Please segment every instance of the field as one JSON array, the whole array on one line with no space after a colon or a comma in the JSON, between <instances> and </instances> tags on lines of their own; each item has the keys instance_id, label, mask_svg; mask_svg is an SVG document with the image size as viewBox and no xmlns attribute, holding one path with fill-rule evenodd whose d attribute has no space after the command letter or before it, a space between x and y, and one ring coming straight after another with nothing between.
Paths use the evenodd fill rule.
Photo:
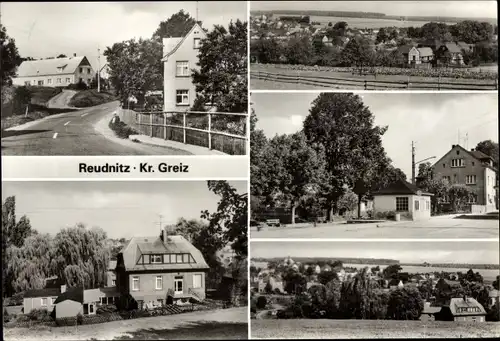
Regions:
<instances>
[{"instance_id":1,"label":"field","mask_svg":"<svg viewBox=\"0 0 500 341\"><path fill-rule=\"evenodd\" d=\"M157 340L174 339L244 339L248 337L247 327L248 307L241 307L212 311L202 311L177 315L162 316L110 322L92 325L82 325L77 327L64 327L14 328L4 329L4 340L128 340L135 339L140 340L153 339Z\"/></svg>"},{"instance_id":2,"label":"field","mask_svg":"<svg viewBox=\"0 0 500 341\"><path fill-rule=\"evenodd\" d=\"M334 24L341 21L344 21L348 23L348 27L352 28L361 29L377 29L383 27L396 27L400 28L407 27L421 27L429 21L404 21L389 19L363 18L340 17L318 16L311 16L310 18L311 22L319 22L323 26L328 25L329 21ZM455 23L446 23L450 25Z\"/></svg>"},{"instance_id":3,"label":"field","mask_svg":"<svg viewBox=\"0 0 500 341\"><path fill-rule=\"evenodd\" d=\"M334 71L330 69L319 69L315 70L311 66L300 70L295 66L291 66L279 67L274 65L258 64L251 64L251 89L266 90L277 89L295 89L299 90L304 89L328 88L335 89L363 89L365 85L364 81L368 81L366 90L405 89L448 90L495 90L495 81L490 79L481 79L461 78L443 77L409 76L402 74L376 74L361 75L343 71ZM272 79L281 75L292 77L292 79L286 80L278 80ZM265 75L269 73L269 80L259 79L267 76ZM296 82L295 77L301 77L300 83ZM487 67L489 71L494 71L494 67Z\"/></svg>"},{"instance_id":4,"label":"field","mask_svg":"<svg viewBox=\"0 0 500 341\"><path fill-rule=\"evenodd\" d=\"M376 338L453 338L496 337L500 336L500 322L488 322L480 323L429 321L430 322L416 321L374 320L308 320L304 319L282 320L263 320L251 320L251 338L258 338L326 338L330 339L363 338L367 339Z\"/></svg>"},{"instance_id":5,"label":"field","mask_svg":"<svg viewBox=\"0 0 500 341\"><path fill-rule=\"evenodd\" d=\"M94 106L102 104L113 101L116 99L112 94L105 92L99 92L94 89L86 90L80 91L73 96L69 102L69 105L75 107L87 107Z\"/></svg>"}]
</instances>

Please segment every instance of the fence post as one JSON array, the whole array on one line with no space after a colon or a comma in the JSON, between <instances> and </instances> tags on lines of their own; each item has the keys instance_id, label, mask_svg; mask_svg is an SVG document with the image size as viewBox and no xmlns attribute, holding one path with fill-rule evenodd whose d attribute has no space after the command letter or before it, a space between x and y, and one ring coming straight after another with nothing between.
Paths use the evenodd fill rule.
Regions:
<instances>
[{"instance_id":1,"label":"fence post","mask_svg":"<svg viewBox=\"0 0 500 341\"><path fill-rule=\"evenodd\" d=\"M407 79L407 83L406 86L407 84L406 88L409 89L410 87L410 76L408 76Z\"/></svg>"},{"instance_id":2,"label":"fence post","mask_svg":"<svg viewBox=\"0 0 500 341\"><path fill-rule=\"evenodd\" d=\"M136 115L138 118L138 129L139 127L138 131L141 133L142 133L141 118L142 114L141 113L137 113Z\"/></svg>"},{"instance_id":3,"label":"fence post","mask_svg":"<svg viewBox=\"0 0 500 341\"><path fill-rule=\"evenodd\" d=\"M498 79L495 79L495 90L498 90Z\"/></svg>"},{"instance_id":4,"label":"fence post","mask_svg":"<svg viewBox=\"0 0 500 341\"><path fill-rule=\"evenodd\" d=\"M364 80L364 90L367 90L367 80Z\"/></svg>"},{"instance_id":5,"label":"fence post","mask_svg":"<svg viewBox=\"0 0 500 341\"><path fill-rule=\"evenodd\" d=\"M183 143L186 144L186 112L184 112L183 115Z\"/></svg>"},{"instance_id":6,"label":"fence post","mask_svg":"<svg viewBox=\"0 0 500 341\"><path fill-rule=\"evenodd\" d=\"M153 137L153 114L151 111L150 116L150 136Z\"/></svg>"},{"instance_id":7,"label":"fence post","mask_svg":"<svg viewBox=\"0 0 500 341\"><path fill-rule=\"evenodd\" d=\"M210 150L212 149L211 142L211 115L212 114L208 113L208 149Z\"/></svg>"},{"instance_id":8,"label":"fence post","mask_svg":"<svg viewBox=\"0 0 500 341\"><path fill-rule=\"evenodd\" d=\"M438 79L438 91L441 90L440 85L441 76L439 74Z\"/></svg>"},{"instance_id":9,"label":"fence post","mask_svg":"<svg viewBox=\"0 0 500 341\"><path fill-rule=\"evenodd\" d=\"M167 125L166 118L166 113L163 113L163 117L164 133L164 139L167 140L167 128L166 123Z\"/></svg>"}]
</instances>

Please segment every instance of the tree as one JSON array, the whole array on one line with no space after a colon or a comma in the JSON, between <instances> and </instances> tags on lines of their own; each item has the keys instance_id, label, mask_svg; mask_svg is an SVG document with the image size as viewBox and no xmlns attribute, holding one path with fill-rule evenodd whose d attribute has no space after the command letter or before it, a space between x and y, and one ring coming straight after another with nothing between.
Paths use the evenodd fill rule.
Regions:
<instances>
[{"instance_id":1,"label":"tree","mask_svg":"<svg viewBox=\"0 0 500 341\"><path fill-rule=\"evenodd\" d=\"M491 41L494 33L494 26L489 23L485 22L481 22L473 20L464 20L450 27L454 37L458 41L463 41L469 44L475 44L479 42Z\"/></svg>"},{"instance_id":2,"label":"tree","mask_svg":"<svg viewBox=\"0 0 500 341\"><path fill-rule=\"evenodd\" d=\"M159 26L153 34L152 38L157 41L162 42L162 38L179 37L184 37L191 29L196 22L196 21L190 14L185 12L181 9L180 11L172 15L170 18L165 21L160 22ZM198 23L201 25L201 22Z\"/></svg>"},{"instance_id":3,"label":"tree","mask_svg":"<svg viewBox=\"0 0 500 341\"><path fill-rule=\"evenodd\" d=\"M344 194L346 184L354 184L361 176L360 172L366 170L365 166L358 166L365 164L363 160L372 158L375 149L363 150L370 144L378 144L381 136L385 131L385 127L374 126L374 117L370 110L363 104L362 99L358 95L347 93L322 93L313 101L310 111L304 122L304 133L310 145L317 150L325 154L327 179L323 183L323 195L327 203L330 219L338 199Z\"/></svg>"},{"instance_id":4,"label":"tree","mask_svg":"<svg viewBox=\"0 0 500 341\"><path fill-rule=\"evenodd\" d=\"M64 54L60 54L55 58L59 58L57 59L62 58L66 58L68 57Z\"/></svg>"},{"instance_id":5,"label":"tree","mask_svg":"<svg viewBox=\"0 0 500 341\"><path fill-rule=\"evenodd\" d=\"M454 212L462 211L467 203L471 201L471 200L476 194L475 190L466 185L460 184L454 184L449 187L448 193L448 197L449 195L451 205Z\"/></svg>"},{"instance_id":6,"label":"tree","mask_svg":"<svg viewBox=\"0 0 500 341\"><path fill-rule=\"evenodd\" d=\"M284 283L284 290L289 294L299 294L303 292L306 288L307 282L305 277L301 274L295 271L289 269L283 274L282 278Z\"/></svg>"},{"instance_id":7,"label":"tree","mask_svg":"<svg viewBox=\"0 0 500 341\"><path fill-rule=\"evenodd\" d=\"M314 55L314 47L312 43L311 39L309 35L302 35L291 38L288 42L285 49L285 53L288 63L288 64L303 65L310 65L313 59Z\"/></svg>"},{"instance_id":8,"label":"tree","mask_svg":"<svg viewBox=\"0 0 500 341\"><path fill-rule=\"evenodd\" d=\"M500 276L498 275L497 275L495 280L492 285L493 285L493 286L496 290L500 290L499 289Z\"/></svg>"},{"instance_id":9,"label":"tree","mask_svg":"<svg viewBox=\"0 0 500 341\"><path fill-rule=\"evenodd\" d=\"M434 194L431 198L431 212L436 213L438 209L438 204L448 193L450 186L446 180L442 179L427 179L419 184L419 187L426 192Z\"/></svg>"},{"instance_id":10,"label":"tree","mask_svg":"<svg viewBox=\"0 0 500 341\"><path fill-rule=\"evenodd\" d=\"M476 145L475 151L476 150L477 150L493 158L493 167L498 170L499 164L499 148L498 143L491 140L485 140L480 142Z\"/></svg>"},{"instance_id":11,"label":"tree","mask_svg":"<svg viewBox=\"0 0 500 341\"><path fill-rule=\"evenodd\" d=\"M389 279L397 279L399 278L399 274L402 269L402 267L398 264L392 264L383 269L383 272L384 278Z\"/></svg>"},{"instance_id":12,"label":"tree","mask_svg":"<svg viewBox=\"0 0 500 341\"><path fill-rule=\"evenodd\" d=\"M209 224L207 230L211 233L222 235L224 242L229 243L238 257L246 257L248 241L247 239L248 197L248 193L238 194L236 189L229 185L227 181L207 181L208 189L221 198L218 204L216 212L212 213L208 212L208 210L202 211L201 218L208 220Z\"/></svg>"},{"instance_id":13,"label":"tree","mask_svg":"<svg viewBox=\"0 0 500 341\"><path fill-rule=\"evenodd\" d=\"M257 308L262 310L263 308L264 310L267 304L267 300L265 296L259 296L257 300Z\"/></svg>"},{"instance_id":14,"label":"tree","mask_svg":"<svg viewBox=\"0 0 500 341\"><path fill-rule=\"evenodd\" d=\"M424 307L424 302L421 296L419 290L412 288L410 289L399 289L391 291L389 298L387 310L387 318L395 320L419 320Z\"/></svg>"},{"instance_id":15,"label":"tree","mask_svg":"<svg viewBox=\"0 0 500 341\"><path fill-rule=\"evenodd\" d=\"M253 40L251 41L250 50L251 55L255 58L257 62L266 64L267 63L274 63L278 62L281 54L281 47L277 40L273 38L269 39L265 39Z\"/></svg>"},{"instance_id":16,"label":"tree","mask_svg":"<svg viewBox=\"0 0 500 341\"><path fill-rule=\"evenodd\" d=\"M389 40L389 36L386 31L384 27L380 28L376 38L376 43L383 43L388 40Z\"/></svg>"},{"instance_id":17,"label":"tree","mask_svg":"<svg viewBox=\"0 0 500 341\"><path fill-rule=\"evenodd\" d=\"M359 37L355 37L348 42L342 52L341 57L341 62L343 66L354 66L363 68L365 66L369 66L373 64L375 55L373 50L370 46L368 40Z\"/></svg>"},{"instance_id":18,"label":"tree","mask_svg":"<svg viewBox=\"0 0 500 341\"><path fill-rule=\"evenodd\" d=\"M264 290L267 294L271 294L273 290L273 288L270 282L268 281L264 289Z\"/></svg>"},{"instance_id":19,"label":"tree","mask_svg":"<svg viewBox=\"0 0 500 341\"><path fill-rule=\"evenodd\" d=\"M340 212L351 212L355 210L357 208L358 204L358 197L352 190L348 189L347 189L343 195L339 198L337 205Z\"/></svg>"},{"instance_id":20,"label":"tree","mask_svg":"<svg viewBox=\"0 0 500 341\"><path fill-rule=\"evenodd\" d=\"M432 167L430 162L426 162L424 163L420 163L418 169L418 177L423 181L431 180L432 178L433 172Z\"/></svg>"},{"instance_id":21,"label":"tree","mask_svg":"<svg viewBox=\"0 0 500 341\"><path fill-rule=\"evenodd\" d=\"M200 70L193 70L192 75L193 82L196 87L197 96L202 98L203 103L209 103L219 111L226 112L236 112L243 113L248 111L247 80L247 24L238 20L235 22L230 22L228 30L222 26L216 24L213 30L208 33L206 39L203 39L198 56L199 60L198 65Z\"/></svg>"},{"instance_id":22,"label":"tree","mask_svg":"<svg viewBox=\"0 0 500 341\"><path fill-rule=\"evenodd\" d=\"M8 86L12 85L12 77L16 76L16 71L18 66L21 62L21 58L18 52L14 39L8 36L5 26L0 24L0 48L1 64L0 71L1 87Z\"/></svg>"},{"instance_id":23,"label":"tree","mask_svg":"<svg viewBox=\"0 0 500 341\"><path fill-rule=\"evenodd\" d=\"M332 271L322 271L322 272L318 274L318 282L324 285L325 285L333 280L337 279L338 281L338 276L336 272Z\"/></svg>"}]
</instances>

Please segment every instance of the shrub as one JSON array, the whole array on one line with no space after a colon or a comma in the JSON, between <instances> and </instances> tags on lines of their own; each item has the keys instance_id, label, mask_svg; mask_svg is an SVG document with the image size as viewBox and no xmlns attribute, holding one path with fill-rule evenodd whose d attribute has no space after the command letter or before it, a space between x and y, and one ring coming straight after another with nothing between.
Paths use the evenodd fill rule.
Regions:
<instances>
[{"instance_id":1,"label":"shrub","mask_svg":"<svg viewBox=\"0 0 500 341\"><path fill-rule=\"evenodd\" d=\"M257 300L256 305L258 309L265 309L266 305L267 305L267 301L266 297L262 296L259 296Z\"/></svg>"},{"instance_id":2,"label":"shrub","mask_svg":"<svg viewBox=\"0 0 500 341\"><path fill-rule=\"evenodd\" d=\"M77 83L71 84L66 87L67 89L76 90L88 90L88 85L82 81L80 81Z\"/></svg>"},{"instance_id":3,"label":"shrub","mask_svg":"<svg viewBox=\"0 0 500 341\"><path fill-rule=\"evenodd\" d=\"M138 308L138 302L129 294L124 294L126 295L121 295L117 301L115 303L117 310L122 311L128 311L137 310Z\"/></svg>"},{"instance_id":4,"label":"shrub","mask_svg":"<svg viewBox=\"0 0 500 341\"><path fill-rule=\"evenodd\" d=\"M80 313L78 313L77 317L76 315L76 320L78 325L82 325L83 323L83 315Z\"/></svg>"},{"instance_id":5,"label":"shrub","mask_svg":"<svg viewBox=\"0 0 500 341\"><path fill-rule=\"evenodd\" d=\"M117 307L114 305L102 305L97 308L96 313L100 315L103 314L107 314L112 313L117 311Z\"/></svg>"},{"instance_id":6,"label":"shrub","mask_svg":"<svg viewBox=\"0 0 500 341\"><path fill-rule=\"evenodd\" d=\"M124 139L128 139L130 135L134 135L139 134L137 131L128 126L120 120L118 116L114 116L114 118L110 121L109 126L116 134L119 137Z\"/></svg>"},{"instance_id":7,"label":"shrub","mask_svg":"<svg viewBox=\"0 0 500 341\"><path fill-rule=\"evenodd\" d=\"M280 289L279 288L275 288L274 291L275 294L281 295L282 293Z\"/></svg>"},{"instance_id":8,"label":"shrub","mask_svg":"<svg viewBox=\"0 0 500 341\"><path fill-rule=\"evenodd\" d=\"M47 316L48 317L50 318L48 310L44 309L34 309L28 314L27 314L30 320L38 321L47 320Z\"/></svg>"}]
</instances>

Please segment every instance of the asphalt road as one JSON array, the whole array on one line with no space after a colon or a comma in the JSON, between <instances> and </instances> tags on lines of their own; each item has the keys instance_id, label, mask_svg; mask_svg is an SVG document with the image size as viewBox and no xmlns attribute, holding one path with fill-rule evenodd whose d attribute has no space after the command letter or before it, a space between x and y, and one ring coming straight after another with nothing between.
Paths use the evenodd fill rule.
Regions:
<instances>
[{"instance_id":1,"label":"asphalt road","mask_svg":"<svg viewBox=\"0 0 500 341\"><path fill-rule=\"evenodd\" d=\"M389 239L400 238L417 238L421 239L430 238L490 238L498 240L499 234L499 221L495 220L478 220L456 219L449 217L436 217L424 221L406 222L358 224L332 223L334 224L320 224L315 227L282 227L276 228L264 227L261 231L251 230L251 238L371 238L385 238Z\"/></svg>"},{"instance_id":2,"label":"asphalt road","mask_svg":"<svg viewBox=\"0 0 500 341\"><path fill-rule=\"evenodd\" d=\"M105 104L47 117L41 120L30 122L25 125L2 132L2 155L182 155L191 154L181 150L159 146L145 145L117 138L107 126L110 121L102 121L107 117L111 117L113 112L118 109L118 102L111 102ZM102 130L108 130L111 134L105 135Z\"/></svg>"},{"instance_id":3,"label":"asphalt road","mask_svg":"<svg viewBox=\"0 0 500 341\"><path fill-rule=\"evenodd\" d=\"M47 103L47 107L52 108L69 108L68 104L71 99L77 92L78 91L70 90L64 90L59 94L50 99Z\"/></svg>"}]
</instances>

